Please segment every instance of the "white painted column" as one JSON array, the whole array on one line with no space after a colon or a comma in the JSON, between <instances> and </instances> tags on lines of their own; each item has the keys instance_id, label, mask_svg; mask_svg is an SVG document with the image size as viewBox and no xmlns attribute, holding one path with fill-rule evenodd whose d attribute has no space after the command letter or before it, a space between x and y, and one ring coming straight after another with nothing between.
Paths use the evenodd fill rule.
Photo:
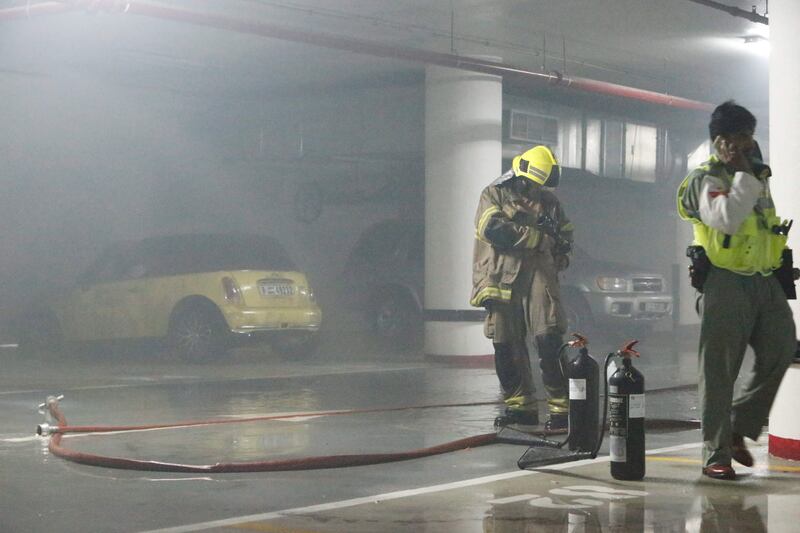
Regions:
<instances>
[{"instance_id":1,"label":"white painted column","mask_svg":"<svg viewBox=\"0 0 800 533\"><path fill-rule=\"evenodd\" d=\"M800 151L800 133L797 128L800 123L800 34L797 30L800 25L800 3L796 0L773 0L770 4L770 72L769 76L770 126L770 163L774 177L771 181L771 188L779 216L794 220L800 225L800 169L797 164ZM800 364L793 364L787 373L775 401L770 417L769 433L770 437L770 452L787 458L800 459L800 424L797 417L797 406L800 401ZM796 225L789 237L789 245L794 251L796 267L800 261L800 226ZM790 301L796 324L800 315L800 304L796 301Z\"/></svg>"},{"instance_id":2,"label":"white painted column","mask_svg":"<svg viewBox=\"0 0 800 533\"><path fill-rule=\"evenodd\" d=\"M479 196L483 188L501 174L502 79L496 76L430 65L426 70L425 145L426 158L425 217L425 354L430 357L459 361L466 357L473 360L493 355L492 344L483 336L483 328L475 308L470 307L469 302L472 280L472 259L474 235L474 219Z\"/></svg>"}]
</instances>

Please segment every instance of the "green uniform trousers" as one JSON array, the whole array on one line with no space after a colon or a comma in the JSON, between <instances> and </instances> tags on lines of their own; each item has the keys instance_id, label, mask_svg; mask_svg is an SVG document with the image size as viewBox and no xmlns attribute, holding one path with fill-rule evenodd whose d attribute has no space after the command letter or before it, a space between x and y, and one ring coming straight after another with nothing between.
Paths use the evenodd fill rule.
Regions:
<instances>
[{"instance_id":1,"label":"green uniform trousers","mask_svg":"<svg viewBox=\"0 0 800 533\"><path fill-rule=\"evenodd\" d=\"M704 466L712 464L731 464L731 434L735 433L754 439L758 438L765 423L778 388L796 350L795 323L785 295L775 276L742 275L712 266L704 286L699 354L699 394L702 413L703 456ZM734 387L748 344L754 349L755 359L752 378L743 388L739 397L733 399Z\"/></svg>"}]
</instances>

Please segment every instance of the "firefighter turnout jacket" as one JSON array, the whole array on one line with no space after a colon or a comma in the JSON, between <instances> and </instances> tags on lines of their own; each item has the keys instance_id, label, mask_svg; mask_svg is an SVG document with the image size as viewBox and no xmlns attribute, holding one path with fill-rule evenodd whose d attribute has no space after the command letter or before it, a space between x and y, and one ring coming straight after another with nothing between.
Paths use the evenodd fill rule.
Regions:
<instances>
[{"instance_id":1,"label":"firefighter turnout jacket","mask_svg":"<svg viewBox=\"0 0 800 533\"><path fill-rule=\"evenodd\" d=\"M511 301L512 287L524 264L531 262L553 265L558 255L566 255L567 248L559 249L565 243L571 245L573 238L573 226L566 216L557 197L551 192L537 185L523 189L517 186L513 171L509 171L485 188L481 194L475 220L475 241L473 259L473 286L470 303L474 307L485 307L492 301L507 303ZM545 214L555 225L555 234L538 223Z\"/></svg>"}]
</instances>

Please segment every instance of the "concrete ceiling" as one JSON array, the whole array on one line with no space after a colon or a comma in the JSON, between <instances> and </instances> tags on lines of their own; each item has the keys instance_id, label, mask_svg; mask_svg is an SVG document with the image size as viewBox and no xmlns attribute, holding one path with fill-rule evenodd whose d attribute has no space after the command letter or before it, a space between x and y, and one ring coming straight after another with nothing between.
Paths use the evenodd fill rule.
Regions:
<instances>
[{"instance_id":1,"label":"concrete ceiling","mask_svg":"<svg viewBox=\"0 0 800 533\"><path fill-rule=\"evenodd\" d=\"M0 71L9 76L97 76L121 84L234 98L258 97L266 92L321 88L371 80L378 82L421 76L422 64L377 57L136 14L136 6L145 4L177 8L312 34L325 34L436 52L495 57L525 69L592 78L714 103L733 97L766 118L768 91L768 61L762 45L745 45L744 36L768 31L768 27L686 0L168 0L155 2L77 2L82 8L63 14L24 16L0 22ZM0 0L0 9L42 8L71 2L41 2L21 0ZM766 0L723 0L726 5L764 13Z\"/></svg>"}]
</instances>

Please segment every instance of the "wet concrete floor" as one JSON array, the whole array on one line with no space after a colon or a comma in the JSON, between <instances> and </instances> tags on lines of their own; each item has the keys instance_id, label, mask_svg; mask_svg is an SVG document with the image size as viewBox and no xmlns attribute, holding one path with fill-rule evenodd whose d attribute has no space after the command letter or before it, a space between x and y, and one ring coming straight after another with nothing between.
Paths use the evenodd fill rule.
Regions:
<instances>
[{"instance_id":1,"label":"wet concrete floor","mask_svg":"<svg viewBox=\"0 0 800 533\"><path fill-rule=\"evenodd\" d=\"M642 482L615 482L609 475L605 446L596 460L570 463L533 472L519 470L515 464L527 447L500 443L400 462L335 469L224 474L129 471L71 463L47 451L47 439L33 435L43 417L35 410L48 394L64 393L61 406L70 426L168 423L202 419L231 420L244 417L299 415L276 420L119 433L64 436L64 447L91 454L186 464L276 460L325 455L388 453L418 449L494 431L491 423L500 410L495 372L489 368L454 368L428 362L417 353L396 356L332 345L305 363L281 360L258 348L237 349L227 360L198 364L179 364L148 353L102 352L58 358L28 358L9 350L1 350L0 401L4 420L0 432L0 531L118 532L151 531L390 532L669 531L795 531L800 518L800 465L768 458L763 443L756 447L757 467L739 469L740 481L722 482L700 478L699 431L691 424L675 424L648 432L647 478ZM648 379L647 419L696 419L695 362L692 350L676 349L673 340L665 336L645 347L639 367ZM332 410L356 410L352 414L319 415Z\"/></svg>"}]
</instances>

